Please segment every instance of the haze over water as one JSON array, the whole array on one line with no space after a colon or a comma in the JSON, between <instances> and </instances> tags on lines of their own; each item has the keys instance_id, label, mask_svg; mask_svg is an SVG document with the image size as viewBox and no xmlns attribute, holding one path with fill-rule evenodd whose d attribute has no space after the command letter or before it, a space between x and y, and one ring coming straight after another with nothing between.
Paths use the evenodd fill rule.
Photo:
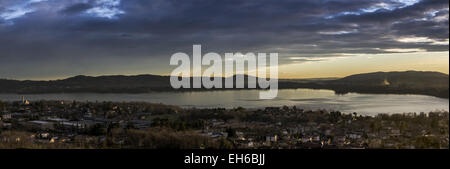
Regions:
<instances>
[{"instance_id":1,"label":"haze over water","mask_svg":"<svg viewBox=\"0 0 450 169\"><path fill-rule=\"evenodd\" d=\"M46 100L89 101L93 102L98 101L105 101L126 102L137 101L175 105L183 107L212 108L222 107L227 108L241 107L248 108L261 108L273 106L296 106L299 108L309 110L323 109L330 110L337 110L347 113L357 112L358 114L369 115L374 115L380 113L403 113L416 112L445 111L449 111L449 100L432 96L418 95L382 94L365 94L351 93L343 95L336 95L334 91L328 90L296 89L285 89L279 91L277 98L270 100L259 100L259 90L240 90L218 91L184 92L157 92L141 94L107 94L85 93L47 94L18 95L20 94L0 94L0 100L7 101L20 101L22 96L31 101Z\"/></svg>"}]
</instances>

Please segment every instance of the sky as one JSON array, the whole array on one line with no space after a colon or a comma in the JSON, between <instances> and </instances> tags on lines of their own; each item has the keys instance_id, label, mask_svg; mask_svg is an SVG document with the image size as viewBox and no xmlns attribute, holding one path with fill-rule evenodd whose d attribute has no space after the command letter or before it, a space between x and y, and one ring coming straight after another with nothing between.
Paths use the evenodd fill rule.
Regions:
<instances>
[{"instance_id":1,"label":"sky","mask_svg":"<svg viewBox=\"0 0 450 169\"><path fill-rule=\"evenodd\" d=\"M245 0L63 0L0 0L0 78L43 80L64 78L77 75L117 75L152 74L169 75L175 67L168 64L173 53L182 52L192 55L192 45L201 44L203 53L214 52L222 54L230 52L279 53L279 77L286 78L341 77L353 74L380 71L399 71L412 70L449 72L449 0Z\"/></svg>"}]
</instances>

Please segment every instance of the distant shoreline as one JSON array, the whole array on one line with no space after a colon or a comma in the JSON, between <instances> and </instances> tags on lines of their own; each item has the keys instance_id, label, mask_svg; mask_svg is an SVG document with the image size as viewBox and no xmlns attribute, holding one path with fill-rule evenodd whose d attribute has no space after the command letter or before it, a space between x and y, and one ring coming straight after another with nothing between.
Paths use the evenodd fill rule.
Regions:
<instances>
[{"instance_id":1,"label":"distant shoreline","mask_svg":"<svg viewBox=\"0 0 450 169\"><path fill-rule=\"evenodd\" d=\"M338 79L278 79L278 89L323 89L332 90L339 94L353 93L370 94L416 94L432 96L443 98L449 98L449 75L444 73L434 72L408 71L404 72L378 72L362 74L358 74ZM135 94L139 93L160 92L212 91L235 90L253 90L255 89L244 88L240 89L236 88L226 89L220 88L206 89L202 88L198 89L194 89L190 88L186 89L173 89L170 84L170 76L146 75L137 75L135 76L100 76L96 77L84 76L77 76L67 79L52 81L34 81L0 80L0 93L33 94L72 93L131 93ZM245 75L244 82L245 84L249 76ZM227 78L222 78L223 84ZM230 77L236 80L236 76ZM260 90L262 88L255 88Z\"/></svg>"},{"instance_id":2,"label":"distant shoreline","mask_svg":"<svg viewBox=\"0 0 450 169\"><path fill-rule=\"evenodd\" d=\"M258 100L259 91L253 90L247 90L237 91L233 90L223 91L216 90L208 91L161 92L139 93L108 93L104 94L92 93L63 93L22 95L18 94L0 94L0 101L13 102L21 101L23 96L25 100L35 103L41 101L63 101L69 103L73 101L80 102L116 102L121 103L136 102L162 104L178 106L184 108L223 108L230 109L240 107L248 109L257 109L269 106L299 106L309 110L315 110L319 109L328 110L337 110L348 113L356 112L360 112L364 114L386 113L421 112L440 110L448 111L448 99L431 96L410 94L403 95L397 94L361 94L357 93L337 94L333 90L319 89L281 89L279 92L279 97L272 100Z\"/></svg>"},{"instance_id":3,"label":"distant shoreline","mask_svg":"<svg viewBox=\"0 0 450 169\"><path fill-rule=\"evenodd\" d=\"M150 93L173 92L204 92L225 91L229 91L252 90L267 90L258 88L254 89L245 88L239 89L234 88L230 89L222 88L224 89L174 89L170 88L170 89L164 88L166 89L161 89L149 90L145 92L141 91L116 91L112 92L104 91L93 91L85 92L81 91L63 92L9 92L0 92L0 94L9 94L26 95L49 94L81 94L85 93L102 94L146 94ZM340 90L330 87L326 87L316 86L318 87L313 87L279 88L279 90L303 89L320 90L327 90L334 91L338 95L344 95L352 93L363 94L388 94L411 95L423 95L436 97L438 98L449 99L449 95L435 94L430 94L426 92L421 92L399 91L386 92L384 91L364 91L344 90Z\"/></svg>"}]
</instances>

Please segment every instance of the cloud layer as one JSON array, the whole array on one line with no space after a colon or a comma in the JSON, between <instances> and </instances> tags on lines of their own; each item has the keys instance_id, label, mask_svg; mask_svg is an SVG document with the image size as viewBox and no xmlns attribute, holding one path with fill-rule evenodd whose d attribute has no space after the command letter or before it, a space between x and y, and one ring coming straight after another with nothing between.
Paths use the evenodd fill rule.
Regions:
<instances>
[{"instance_id":1,"label":"cloud layer","mask_svg":"<svg viewBox=\"0 0 450 169\"><path fill-rule=\"evenodd\" d=\"M167 71L168 59L173 53L182 51L191 53L192 44L202 44L205 52L209 51L222 52L280 52L281 64L303 61L315 61L333 57L351 56L353 54L364 54L424 51L448 51L449 27L448 19L449 13L449 0L301 0L191 0L72 0L0 0L0 77L25 76L38 76L42 74L62 75L69 74L83 74L118 69L145 69L147 63L150 71L161 73Z\"/></svg>"}]
</instances>

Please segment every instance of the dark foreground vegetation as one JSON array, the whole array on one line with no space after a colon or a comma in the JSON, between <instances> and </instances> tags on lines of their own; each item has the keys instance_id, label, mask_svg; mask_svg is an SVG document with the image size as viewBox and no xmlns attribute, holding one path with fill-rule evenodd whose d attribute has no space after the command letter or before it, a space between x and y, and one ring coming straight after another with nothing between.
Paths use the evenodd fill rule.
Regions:
<instances>
[{"instance_id":1,"label":"dark foreground vegetation","mask_svg":"<svg viewBox=\"0 0 450 169\"><path fill-rule=\"evenodd\" d=\"M183 109L178 107L158 104L131 102L127 103L99 102L51 101L26 102L0 102L0 148L63 149L121 148L168 149L313 149L363 149L367 148L380 149L449 149L449 112L386 114L381 114L374 116L362 116L355 113L342 113L338 111L311 110L304 110L300 107L270 107L250 110L242 108L226 109Z\"/></svg>"}]
</instances>

